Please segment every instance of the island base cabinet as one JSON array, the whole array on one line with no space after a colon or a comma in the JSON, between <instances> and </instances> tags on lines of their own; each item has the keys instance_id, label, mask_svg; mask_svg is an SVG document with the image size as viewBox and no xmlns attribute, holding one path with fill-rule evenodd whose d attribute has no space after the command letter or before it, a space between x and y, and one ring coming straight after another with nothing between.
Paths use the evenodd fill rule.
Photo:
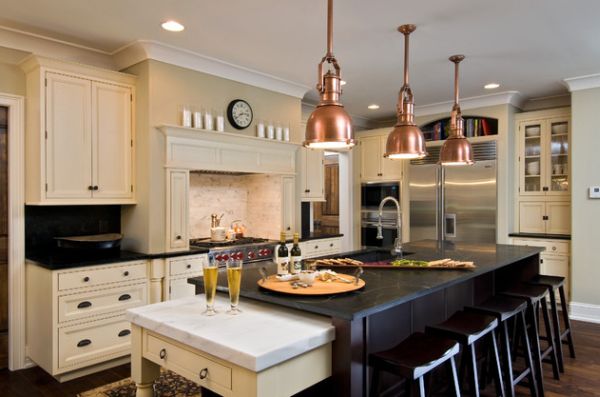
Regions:
<instances>
[{"instance_id":1,"label":"island base cabinet","mask_svg":"<svg viewBox=\"0 0 600 397\"><path fill-rule=\"evenodd\" d=\"M329 343L259 372L255 372L228 362L153 332L132 324L132 377L138 387L136 397L153 397L152 382L159 376L161 367L168 369L208 389L225 397L280 397L293 395L331 376L331 343Z\"/></svg>"}]
</instances>

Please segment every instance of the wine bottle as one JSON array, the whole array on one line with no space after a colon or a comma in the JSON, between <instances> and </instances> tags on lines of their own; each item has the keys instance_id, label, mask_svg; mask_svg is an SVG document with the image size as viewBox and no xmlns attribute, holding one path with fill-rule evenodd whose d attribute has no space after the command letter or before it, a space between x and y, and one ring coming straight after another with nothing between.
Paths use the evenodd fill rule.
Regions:
<instances>
[{"instance_id":1,"label":"wine bottle","mask_svg":"<svg viewBox=\"0 0 600 397\"><path fill-rule=\"evenodd\" d=\"M294 232L293 239L293 245L290 254L291 254L290 263L290 273L294 274L299 273L302 269L302 255L301 250L299 244L299 234Z\"/></svg>"},{"instance_id":2,"label":"wine bottle","mask_svg":"<svg viewBox=\"0 0 600 397\"><path fill-rule=\"evenodd\" d=\"M289 262L289 254L288 249L286 243L286 233L281 231L280 239L280 243L277 250L277 255L276 259L277 267L277 274L280 275L288 274Z\"/></svg>"}]
</instances>

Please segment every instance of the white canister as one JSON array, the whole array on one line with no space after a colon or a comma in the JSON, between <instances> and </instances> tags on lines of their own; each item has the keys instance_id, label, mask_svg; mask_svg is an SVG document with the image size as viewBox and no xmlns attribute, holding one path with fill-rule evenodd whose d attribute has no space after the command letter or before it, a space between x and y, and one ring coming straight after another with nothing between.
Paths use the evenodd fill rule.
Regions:
<instances>
[{"instance_id":1,"label":"white canister","mask_svg":"<svg viewBox=\"0 0 600 397\"><path fill-rule=\"evenodd\" d=\"M206 111L206 112L204 115L204 129L209 130L213 130L213 119L212 114L210 111Z\"/></svg>"},{"instance_id":2,"label":"white canister","mask_svg":"<svg viewBox=\"0 0 600 397\"><path fill-rule=\"evenodd\" d=\"M275 129L273 125L269 124L267 127L267 138L270 139L274 139L275 137Z\"/></svg>"},{"instance_id":3,"label":"white canister","mask_svg":"<svg viewBox=\"0 0 600 397\"><path fill-rule=\"evenodd\" d=\"M224 132L224 117L221 115L220 115L216 117L216 121L217 131L222 132Z\"/></svg>"},{"instance_id":4,"label":"white canister","mask_svg":"<svg viewBox=\"0 0 600 397\"><path fill-rule=\"evenodd\" d=\"M290 129L289 127L285 127L283 131L284 140L286 141L290 141Z\"/></svg>"},{"instance_id":5,"label":"white canister","mask_svg":"<svg viewBox=\"0 0 600 397\"><path fill-rule=\"evenodd\" d=\"M193 128L200 129L204 128L203 127L202 115L201 111L194 111L193 116Z\"/></svg>"},{"instance_id":6,"label":"white canister","mask_svg":"<svg viewBox=\"0 0 600 397\"><path fill-rule=\"evenodd\" d=\"M260 120L256 127L257 131L257 137L261 138L265 138L265 126L263 122L261 121Z\"/></svg>"},{"instance_id":7,"label":"white canister","mask_svg":"<svg viewBox=\"0 0 600 397\"><path fill-rule=\"evenodd\" d=\"M183 106L181 112L181 118L182 126L184 127L191 128L192 126L192 112L191 108L187 106Z\"/></svg>"},{"instance_id":8,"label":"white canister","mask_svg":"<svg viewBox=\"0 0 600 397\"><path fill-rule=\"evenodd\" d=\"M214 241L222 241L226 240L227 234L227 230L226 228L222 226L218 226L218 227L211 228L211 240Z\"/></svg>"},{"instance_id":9,"label":"white canister","mask_svg":"<svg viewBox=\"0 0 600 397\"><path fill-rule=\"evenodd\" d=\"M277 126L275 130L275 135L277 140L283 140L283 128L281 126Z\"/></svg>"}]
</instances>

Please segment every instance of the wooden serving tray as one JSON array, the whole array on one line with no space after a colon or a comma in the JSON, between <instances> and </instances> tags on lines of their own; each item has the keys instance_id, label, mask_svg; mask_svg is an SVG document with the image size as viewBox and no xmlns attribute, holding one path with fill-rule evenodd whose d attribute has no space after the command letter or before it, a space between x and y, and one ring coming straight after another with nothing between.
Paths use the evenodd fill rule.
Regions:
<instances>
[{"instance_id":1,"label":"wooden serving tray","mask_svg":"<svg viewBox=\"0 0 600 397\"><path fill-rule=\"evenodd\" d=\"M365 286L365 281L360 278L358 285L351 283L346 283L339 281L335 281L327 282L316 279L312 286L305 288L301 287L297 288L293 288L289 281L279 281L275 275L270 275L265 282L262 279L258 281L258 285L262 288L272 291L286 294L308 296L329 295L345 293L361 289ZM343 275L339 276L349 280L354 280L353 276Z\"/></svg>"}]
</instances>

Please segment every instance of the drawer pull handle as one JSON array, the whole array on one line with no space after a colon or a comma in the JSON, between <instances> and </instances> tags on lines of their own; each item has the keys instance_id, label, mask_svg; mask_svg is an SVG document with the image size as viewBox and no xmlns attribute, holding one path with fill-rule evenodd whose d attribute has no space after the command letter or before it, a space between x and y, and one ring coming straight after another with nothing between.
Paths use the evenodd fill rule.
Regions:
<instances>
[{"instance_id":1,"label":"drawer pull handle","mask_svg":"<svg viewBox=\"0 0 600 397\"><path fill-rule=\"evenodd\" d=\"M192 265L191 267L191 264L187 264L186 267L187 269L191 269Z\"/></svg>"},{"instance_id":2,"label":"drawer pull handle","mask_svg":"<svg viewBox=\"0 0 600 397\"><path fill-rule=\"evenodd\" d=\"M86 276L83 278L83 282L88 282L90 281L90 277Z\"/></svg>"},{"instance_id":3,"label":"drawer pull handle","mask_svg":"<svg viewBox=\"0 0 600 397\"><path fill-rule=\"evenodd\" d=\"M314 248L314 249L318 249L319 247L317 244Z\"/></svg>"},{"instance_id":4,"label":"drawer pull handle","mask_svg":"<svg viewBox=\"0 0 600 397\"><path fill-rule=\"evenodd\" d=\"M92 303L88 301L83 301L77 305L77 308L80 309L87 308L92 306Z\"/></svg>"},{"instance_id":5,"label":"drawer pull handle","mask_svg":"<svg viewBox=\"0 0 600 397\"><path fill-rule=\"evenodd\" d=\"M118 299L120 301L125 301L131 299L131 295L127 294L125 294L121 295Z\"/></svg>"},{"instance_id":6,"label":"drawer pull handle","mask_svg":"<svg viewBox=\"0 0 600 397\"><path fill-rule=\"evenodd\" d=\"M166 358L167 354L166 349L162 348L164 349L161 349L159 353L159 357L164 360Z\"/></svg>"},{"instance_id":7,"label":"drawer pull handle","mask_svg":"<svg viewBox=\"0 0 600 397\"><path fill-rule=\"evenodd\" d=\"M182 238L182 236L181 235L177 235L176 238L176 240L181 240Z\"/></svg>"},{"instance_id":8,"label":"drawer pull handle","mask_svg":"<svg viewBox=\"0 0 600 397\"><path fill-rule=\"evenodd\" d=\"M556 246L553 246L552 249L554 251L556 251L557 247L556 249Z\"/></svg>"},{"instance_id":9,"label":"drawer pull handle","mask_svg":"<svg viewBox=\"0 0 600 397\"><path fill-rule=\"evenodd\" d=\"M92 343L91 340L87 339L83 339L77 343L77 347L84 347L90 345Z\"/></svg>"},{"instance_id":10,"label":"drawer pull handle","mask_svg":"<svg viewBox=\"0 0 600 397\"><path fill-rule=\"evenodd\" d=\"M330 243L330 247L333 247L335 245L332 243Z\"/></svg>"},{"instance_id":11,"label":"drawer pull handle","mask_svg":"<svg viewBox=\"0 0 600 397\"><path fill-rule=\"evenodd\" d=\"M123 330L118 333L118 337L123 337L128 335L132 332L130 330L126 329L124 330Z\"/></svg>"},{"instance_id":12,"label":"drawer pull handle","mask_svg":"<svg viewBox=\"0 0 600 397\"><path fill-rule=\"evenodd\" d=\"M208 370L206 367L199 372L199 378L202 380L206 379L208 375Z\"/></svg>"},{"instance_id":13,"label":"drawer pull handle","mask_svg":"<svg viewBox=\"0 0 600 397\"><path fill-rule=\"evenodd\" d=\"M129 272L129 271L125 271L123 274L123 276L127 277L127 275L128 277L130 273Z\"/></svg>"}]
</instances>

